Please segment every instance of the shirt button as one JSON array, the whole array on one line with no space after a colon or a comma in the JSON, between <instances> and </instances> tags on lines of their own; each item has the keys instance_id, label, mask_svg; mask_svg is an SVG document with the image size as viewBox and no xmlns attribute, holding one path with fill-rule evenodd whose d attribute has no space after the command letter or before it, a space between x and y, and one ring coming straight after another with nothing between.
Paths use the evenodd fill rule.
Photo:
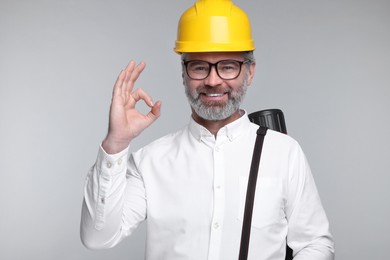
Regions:
<instances>
[{"instance_id":1,"label":"shirt button","mask_svg":"<svg viewBox=\"0 0 390 260\"><path fill-rule=\"evenodd\" d=\"M111 162L107 162L106 164L107 168L111 168L112 166Z\"/></svg>"},{"instance_id":2,"label":"shirt button","mask_svg":"<svg viewBox=\"0 0 390 260\"><path fill-rule=\"evenodd\" d=\"M118 161L118 165L121 165L122 161L121 157Z\"/></svg>"},{"instance_id":3,"label":"shirt button","mask_svg":"<svg viewBox=\"0 0 390 260\"><path fill-rule=\"evenodd\" d=\"M216 221L213 225L214 229L218 229L219 227L219 223L217 222Z\"/></svg>"}]
</instances>

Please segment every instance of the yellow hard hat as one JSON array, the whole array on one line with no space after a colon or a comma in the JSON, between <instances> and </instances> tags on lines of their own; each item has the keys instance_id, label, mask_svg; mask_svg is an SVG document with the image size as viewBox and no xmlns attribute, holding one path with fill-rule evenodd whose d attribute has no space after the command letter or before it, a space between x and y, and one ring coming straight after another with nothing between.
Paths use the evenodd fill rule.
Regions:
<instances>
[{"instance_id":1,"label":"yellow hard hat","mask_svg":"<svg viewBox=\"0 0 390 260\"><path fill-rule=\"evenodd\" d=\"M195 4L184 12L179 20L176 44L174 51L178 53L193 52L224 52L247 51L251 51L255 49L254 42L251 36L250 22L248 17L245 12L235 5L229 0L198 0Z\"/></svg>"}]
</instances>

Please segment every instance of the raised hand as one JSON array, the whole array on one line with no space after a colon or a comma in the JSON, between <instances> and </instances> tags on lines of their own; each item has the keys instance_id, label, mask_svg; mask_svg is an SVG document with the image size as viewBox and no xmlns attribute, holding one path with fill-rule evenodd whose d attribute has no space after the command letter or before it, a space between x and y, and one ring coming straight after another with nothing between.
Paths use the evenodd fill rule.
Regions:
<instances>
[{"instance_id":1,"label":"raised hand","mask_svg":"<svg viewBox=\"0 0 390 260\"><path fill-rule=\"evenodd\" d=\"M125 69L121 71L114 86L110 111L108 133L102 144L103 149L108 153L113 154L121 151L127 147L132 139L139 135L142 131L155 121L160 115L161 101L154 103L152 99L145 91L140 88L133 90L135 83L145 67L144 61L137 65L134 61L131 61ZM146 115L140 112L135 108L136 103L142 99L151 109Z\"/></svg>"}]
</instances>

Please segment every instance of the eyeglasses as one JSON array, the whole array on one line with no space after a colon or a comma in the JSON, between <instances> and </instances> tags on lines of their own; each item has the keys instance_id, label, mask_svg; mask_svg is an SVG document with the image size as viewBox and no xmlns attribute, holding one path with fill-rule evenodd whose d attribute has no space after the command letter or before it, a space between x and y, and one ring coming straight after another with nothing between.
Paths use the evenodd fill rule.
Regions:
<instances>
[{"instance_id":1,"label":"eyeglasses","mask_svg":"<svg viewBox=\"0 0 390 260\"><path fill-rule=\"evenodd\" d=\"M221 79L228 80L232 80L238 77L241 72L242 64L249 62L248 60L244 61L230 60L222 60L215 63L211 63L206 61L196 60L191 60L189 61L183 61L184 66L185 66L188 77L194 80L202 80L208 77L210 73L212 67L215 67L217 74Z\"/></svg>"}]
</instances>

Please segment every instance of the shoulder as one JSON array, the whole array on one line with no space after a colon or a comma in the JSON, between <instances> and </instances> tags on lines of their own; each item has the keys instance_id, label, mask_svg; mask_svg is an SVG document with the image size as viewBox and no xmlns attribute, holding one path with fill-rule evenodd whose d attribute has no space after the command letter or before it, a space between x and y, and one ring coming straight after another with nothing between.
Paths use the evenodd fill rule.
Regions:
<instances>
[{"instance_id":1,"label":"shoulder","mask_svg":"<svg viewBox=\"0 0 390 260\"><path fill-rule=\"evenodd\" d=\"M264 144L263 148L265 152L273 153L271 154L275 155L284 156L290 157L297 154L303 153L300 145L297 140L287 134L282 133L271 129L268 129L264 140ZM256 132L259 126L253 123L251 131L252 131L254 136L256 136Z\"/></svg>"},{"instance_id":2,"label":"shoulder","mask_svg":"<svg viewBox=\"0 0 390 260\"><path fill-rule=\"evenodd\" d=\"M272 144L276 144L286 146L299 146L298 142L292 137L288 135L274 130L268 129L267 134L268 141L274 143Z\"/></svg>"},{"instance_id":3,"label":"shoulder","mask_svg":"<svg viewBox=\"0 0 390 260\"><path fill-rule=\"evenodd\" d=\"M287 134L282 133L271 129L268 129L266 134L265 141L274 145L293 146L299 146L298 142L292 137ZM254 134L254 136L259 128L259 126L257 124L251 123L251 130Z\"/></svg>"}]
</instances>

